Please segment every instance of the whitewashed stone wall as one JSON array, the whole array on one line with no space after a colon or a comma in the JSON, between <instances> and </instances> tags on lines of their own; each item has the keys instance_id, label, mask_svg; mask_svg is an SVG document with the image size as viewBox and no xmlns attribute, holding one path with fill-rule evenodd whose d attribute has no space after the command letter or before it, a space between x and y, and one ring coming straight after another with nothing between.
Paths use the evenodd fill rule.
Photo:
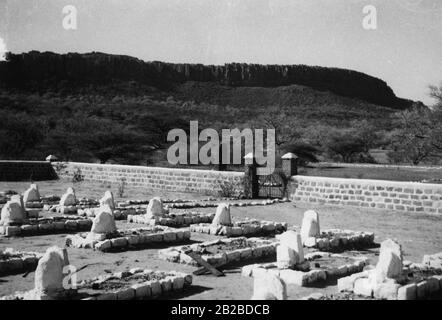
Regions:
<instances>
[{"instance_id":1,"label":"whitewashed stone wall","mask_svg":"<svg viewBox=\"0 0 442 320\"><path fill-rule=\"evenodd\" d=\"M113 183L119 183L123 178L128 185L144 187L156 190L164 190L178 192L192 192L212 194L217 192L218 181L228 181L234 183L241 191L243 190L242 179L244 176L244 172L223 172L211 170L180 169L170 168L120 165L80 163L76 162L69 162L66 167L59 174L59 178L71 178L76 170L80 169L85 181Z\"/></svg>"},{"instance_id":2,"label":"whitewashed stone wall","mask_svg":"<svg viewBox=\"0 0 442 320\"><path fill-rule=\"evenodd\" d=\"M291 200L319 204L330 204L361 207L414 212L421 212L433 214L442 214L442 184L431 184L408 182L401 182L378 180L349 179L303 176L293 176L289 187Z\"/></svg>"}]
</instances>

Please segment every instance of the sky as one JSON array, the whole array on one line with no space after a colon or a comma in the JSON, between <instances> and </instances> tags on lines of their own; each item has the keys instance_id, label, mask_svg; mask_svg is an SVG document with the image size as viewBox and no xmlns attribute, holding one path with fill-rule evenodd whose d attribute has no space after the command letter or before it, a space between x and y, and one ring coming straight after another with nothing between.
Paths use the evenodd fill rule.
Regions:
<instances>
[{"instance_id":1,"label":"sky","mask_svg":"<svg viewBox=\"0 0 442 320\"><path fill-rule=\"evenodd\" d=\"M442 0L437 0L0 0L0 52L7 51L18 53L34 50L62 53L98 51L108 53L130 55L146 61L160 61L182 63L222 64L228 62L238 62L268 64L302 64L353 69L382 79L388 83L399 97L422 101L430 106L434 102L429 96L428 86L442 84ZM377 28L372 30L363 29L363 7L373 5L377 12ZM68 30L63 27L63 8L67 5L73 5L77 11L77 28Z\"/></svg>"}]
</instances>

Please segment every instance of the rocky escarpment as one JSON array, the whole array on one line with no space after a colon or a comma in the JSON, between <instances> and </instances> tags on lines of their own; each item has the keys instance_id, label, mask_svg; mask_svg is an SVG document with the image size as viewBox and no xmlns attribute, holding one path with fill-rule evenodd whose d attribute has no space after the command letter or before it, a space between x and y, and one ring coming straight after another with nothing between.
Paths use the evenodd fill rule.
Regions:
<instances>
[{"instance_id":1,"label":"rocky escarpment","mask_svg":"<svg viewBox=\"0 0 442 320\"><path fill-rule=\"evenodd\" d=\"M72 53L64 54L32 51L24 54L8 54L7 61L0 63L0 82L5 86L37 89L50 85L63 85L67 82L71 85L105 84L110 82L133 81L142 84L156 87L162 90L168 90L188 81L211 82L227 86L246 87L270 87L285 86L294 84L306 86L321 90L327 90L343 96L356 98L380 105L400 109L409 107L413 101L397 98L391 88L384 81L356 71L335 68L315 67L303 65L264 65L231 63L219 66L196 64L175 64L159 62L146 62L129 56L113 55L93 52L84 54Z\"/></svg>"}]
</instances>

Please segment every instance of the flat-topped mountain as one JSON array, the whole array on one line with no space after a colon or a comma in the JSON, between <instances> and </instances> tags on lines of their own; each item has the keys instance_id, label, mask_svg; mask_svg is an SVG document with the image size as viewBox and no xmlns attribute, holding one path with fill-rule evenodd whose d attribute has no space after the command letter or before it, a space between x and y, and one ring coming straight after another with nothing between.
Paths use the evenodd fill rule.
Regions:
<instances>
[{"instance_id":1,"label":"flat-topped mountain","mask_svg":"<svg viewBox=\"0 0 442 320\"><path fill-rule=\"evenodd\" d=\"M96 52L81 54L77 53L59 54L48 52L33 51L22 54L8 54L6 62L0 62L0 84L7 87L44 91L45 88L80 87L91 85L105 85L126 82L133 82L143 86L155 87L161 91L172 92L189 82L198 82L211 83L228 88L253 87L262 87L269 88L294 85L306 86L321 91L329 91L335 94L347 97L354 98L378 105L396 109L403 109L412 105L413 101L396 97L392 89L382 80L356 71L343 69L301 65L268 65L229 63L222 66L195 64L176 64L160 62L146 62L133 57L100 53Z\"/></svg>"}]
</instances>

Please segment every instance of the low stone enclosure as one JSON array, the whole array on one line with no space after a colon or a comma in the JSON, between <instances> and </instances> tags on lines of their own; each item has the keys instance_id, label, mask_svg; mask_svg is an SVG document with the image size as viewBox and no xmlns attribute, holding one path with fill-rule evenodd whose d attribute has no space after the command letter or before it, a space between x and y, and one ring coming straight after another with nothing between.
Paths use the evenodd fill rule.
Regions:
<instances>
[{"instance_id":1,"label":"low stone enclosure","mask_svg":"<svg viewBox=\"0 0 442 320\"><path fill-rule=\"evenodd\" d=\"M231 237L250 236L272 236L287 230L287 223L280 223L269 221L253 219L248 219L240 221L232 221L230 210L230 204L223 203L218 205L215 215L211 223L192 224L190 227L190 231L210 234L214 235Z\"/></svg>"},{"instance_id":2,"label":"low stone enclosure","mask_svg":"<svg viewBox=\"0 0 442 320\"><path fill-rule=\"evenodd\" d=\"M40 218L37 220L25 220L19 225L0 226L0 235L4 235L8 237L23 237L41 235L65 233L72 233L85 231L89 231L92 225L92 221L90 219L73 216L68 216L64 217L56 217Z\"/></svg>"},{"instance_id":3,"label":"low stone enclosure","mask_svg":"<svg viewBox=\"0 0 442 320\"><path fill-rule=\"evenodd\" d=\"M185 254L186 250L191 250L199 255L210 264L217 267L226 265L231 263L242 262L249 260L270 257L274 256L276 252L276 243L270 240L266 240L261 238L251 238L239 237L241 238L227 239L222 239L184 246L175 247L159 250L158 255L161 259L172 262L186 264L194 266L198 266L198 263L189 256Z\"/></svg>"},{"instance_id":4,"label":"low stone enclosure","mask_svg":"<svg viewBox=\"0 0 442 320\"><path fill-rule=\"evenodd\" d=\"M242 275L248 277L259 277L265 274L270 274L278 276L285 284L291 284L301 286L312 286L330 279L344 277L362 271L365 266L369 264L368 259L362 256L358 256L354 254L335 254L324 252L315 252L304 255L305 261L294 269L286 267L282 267L277 263L268 263L247 265L242 268Z\"/></svg>"},{"instance_id":5,"label":"low stone enclosure","mask_svg":"<svg viewBox=\"0 0 442 320\"><path fill-rule=\"evenodd\" d=\"M64 282L65 276L64 271L65 267L69 266L69 259L66 251L56 247L50 247L38 262L35 273L34 289L24 292L17 292L12 295L1 297L0 300L126 300L160 298L169 297L183 290L192 284L192 276L184 273L173 271L155 271L146 269L136 268L126 271L103 275L87 280L83 280L79 285L71 283L73 278L69 279L67 283Z\"/></svg>"},{"instance_id":6,"label":"low stone enclosure","mask_svg":"<svg viewBox=\"0 0 442 320\"><path fill-rule=\"evenodd\" d=\"M381 243L379 259L377 266L338 280L338 289L342 292L348 292L369 298L396 300L405 300L426 299L433 295L442 293L442 269L440 263L442 252L433 256L425 256L423 263L419 263L403 262L403 255L401 245L389 239ZM431 261L439 261L435 263Z\"/></svg>"},{"instance_id":7,"label":"low stone enclosure","mask_svg":"<svg viewBox=\"0 0 442 320\"><path fill-rule=\"evenodd\" d=\"M190 230L175 229L161 226L150 226L152 227L139 228L116 231L115 233L108 234L103 238L90 238L89 233L85 234L68 235L66 238L66 246L68 246L79 248L89 248L101 251L124 251L132 249L149 247L156 244L165 243L182 243L190 240Z\"/></svg>"},{"instance_id":8,"label":"low stone enclosure","mask_svg":"<svg viewBox=\"0 0 442 320\"><path fill-rule=\"evenodd\" d=\"M0 250L0 276L21 273L28 271L33 271L37 266L38 262L42 255L42 254L35 252L26 252L14 251L11 247L4 250Z\"/></svg>"},{"instance_id":9,"label":"low stone enclosure","mask_svg":"<svg viewBox=\"0 0 442 320\"><path fill-rule=\"evenodd\" d=\"M190 231L183 229L177 229L161 226L149 226L144 228L140 228L121 230L117 230L112 210L109 205L103 205L100 209L93 221L90 233L67 235L65 244L69 247L86 248L102 251L123 251L138 248L142 248L153 245L155 243L175 243L185 242L190 239Z\"/></svg>"}]
</instances>

